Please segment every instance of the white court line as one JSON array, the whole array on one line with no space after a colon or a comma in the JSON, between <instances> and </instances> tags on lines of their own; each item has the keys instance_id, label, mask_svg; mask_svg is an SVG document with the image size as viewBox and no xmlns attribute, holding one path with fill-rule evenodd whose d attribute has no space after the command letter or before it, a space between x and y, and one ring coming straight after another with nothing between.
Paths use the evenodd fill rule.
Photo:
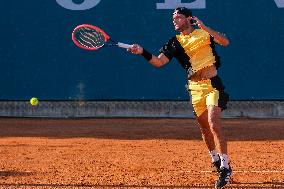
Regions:
<instances>
[{"instance_id":1,"label":"white court line","mask_svg":"<svg viewBox=\"0 0 284 189\"><path fill-rule=\"evenodd\" d=\"M233 170L233 173L284 173L284 170L250 170L252 171L244 170ZM199 171L202 173L211 173L214 171ZM190 172L194 173L195 172L199 172L197 171L181 171L184 172L190 173Z\"/></svg>"}]
</instances>

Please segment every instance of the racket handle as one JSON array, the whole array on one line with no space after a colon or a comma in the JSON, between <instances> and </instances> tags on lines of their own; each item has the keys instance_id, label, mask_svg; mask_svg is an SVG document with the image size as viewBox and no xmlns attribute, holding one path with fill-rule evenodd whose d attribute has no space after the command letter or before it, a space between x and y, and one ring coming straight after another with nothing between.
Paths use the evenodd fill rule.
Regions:
<instances>
[{"instance_id":1,"label":"racket handle","mask_svg":"<svg viewBox=\"0 0 284 189\"><path fill-rule=\"evenodd\" d=\"M132 47L132 45L127 44L119 42L117 43L118 47L127 49Z\"/></svg>"}]
</instances>

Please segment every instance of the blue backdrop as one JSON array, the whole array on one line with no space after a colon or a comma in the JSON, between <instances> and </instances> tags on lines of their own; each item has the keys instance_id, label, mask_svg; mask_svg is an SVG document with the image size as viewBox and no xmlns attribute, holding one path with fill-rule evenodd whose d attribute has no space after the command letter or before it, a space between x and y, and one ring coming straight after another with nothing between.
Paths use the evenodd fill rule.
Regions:
<instances>
[{"instance_id":1,"label":"blue backdrop","mask_svg":"<svg viewBox=\"0 0 284 189\"><path fill-rule=\"evenodd\" d=\"M71 32L76 25L86 23L97 25L101 27L115 39L128 43L138 43L157 55L160 47L171 37L175 34L172 24L172 10L177 6L187 6L192 8L194 14L202 20L205 24L218 31L226 33L232 43L227 47L218 47L217 51L221 57L222 63L219 73L232 99L237 100L254 100L284 99L284 55L283 51L284 37L284 0L217 0L191 0L186 1L176 0L54 0L33 0L27 1L7 0L1 2L0 11L1 34L0 57L1 66L0 73L0 100L25 100L35 96L42 100L74 100L78 99L95 100L180 100L189 99L185 88L186 80L185 72L175 60L163 67L158 69L150 65L140 56L133 55L120 48L104 48L98 51L88 51L77 48L71 41Z\"/></svg>"}]
</instances>

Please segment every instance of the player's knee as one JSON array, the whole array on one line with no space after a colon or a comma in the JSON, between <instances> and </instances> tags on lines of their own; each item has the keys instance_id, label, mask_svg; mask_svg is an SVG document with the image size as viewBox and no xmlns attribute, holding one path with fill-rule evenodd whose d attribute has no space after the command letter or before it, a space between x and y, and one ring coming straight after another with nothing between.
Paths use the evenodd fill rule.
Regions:
<instances>
[{"instance_id":1,"label":"player's knee","mask_svg":"<svg viewBox=\"0 0 284 189\"><path fill-rule=\"evenodd\" d=\"M213 133L217 133L215 134L219 133L220 129L220 124L217 120L211 119L212 120L208 121L210 126L210 128L212 132Z\"/></svg>"},{"instance_id":2,"label":"player's knee","mask_svg":"<svg viewBox=\"0 0 284 189\"><path fill-rule=\"evenodd\" d=\"M218 132L220 128L220 118L215 116L209 116L208 119L208 123L210 127L210 128L212 131L213 132Z\"/></svg>"},{"instance_id":3,"label":"player's knee","mask_svg":"<svg viewBox=\"0 0 284 189\"><path fill-rule=\"evenodd\" d=\"M208 115L208 123L210 126L210 127L213 131L215 130L219 130L220 126L220 108L218 107L209 107L208 110L209 108Z\"/></svg>"},{"instance_id":4,"label":"player's knee","mask_svg":"<svg viewBox=\"0 0 284 189\"><path fill-rule=\"evenodd\" d=\"M209 135L207 134L211 133L211 129L208 124L206 125L202 125L204 126L200 125L201 134L202 133L204 135Z\"/></svg>"}]
</instances>

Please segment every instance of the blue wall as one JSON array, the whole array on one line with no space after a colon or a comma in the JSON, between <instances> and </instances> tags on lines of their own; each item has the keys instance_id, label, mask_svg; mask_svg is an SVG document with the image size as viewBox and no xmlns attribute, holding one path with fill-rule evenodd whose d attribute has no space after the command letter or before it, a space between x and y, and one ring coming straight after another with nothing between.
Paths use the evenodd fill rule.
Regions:
<instances>
[{"instance_id":1,"label":"blue wall","mask_svg":"<svg viewBox=\"0 0 284 189\"><path fill-rule=\"evenodd\" d=\"M171 37L175 34L172 24L172 8L178 0L166 0L169 9L161 9L165 0L72 0L32 0L28 1L11 0L0 2L0 17L1 30L0 61L1 65L0 74L0 100L25 100L35 96L42 100L74 100L78 99L95 100L107 99L112 100L168 100L189 99L185 88L186 80L185 72L175 60L160 69L155 68L146 62L142 57L131 54L120 48L104 48L98 51L88 51L77 48L71 41L71 32L75 26L84 23L94 24L101 27L115 39L128 43L139 43L152 52L157 55L160 47ZM284 79L283 75L284 67L284 0L221 0L217 1L211 0L186 1L182 4L193 8L193 13L197 16L207 25L214 29L227 34L232 43L226 48L218 47L217 51L221 57L222 63L219 73L223 80L233 100L251 100L284 99ZM86 9L84 10L70 10L72 9Z\"/></svg>"}]
</instances>

